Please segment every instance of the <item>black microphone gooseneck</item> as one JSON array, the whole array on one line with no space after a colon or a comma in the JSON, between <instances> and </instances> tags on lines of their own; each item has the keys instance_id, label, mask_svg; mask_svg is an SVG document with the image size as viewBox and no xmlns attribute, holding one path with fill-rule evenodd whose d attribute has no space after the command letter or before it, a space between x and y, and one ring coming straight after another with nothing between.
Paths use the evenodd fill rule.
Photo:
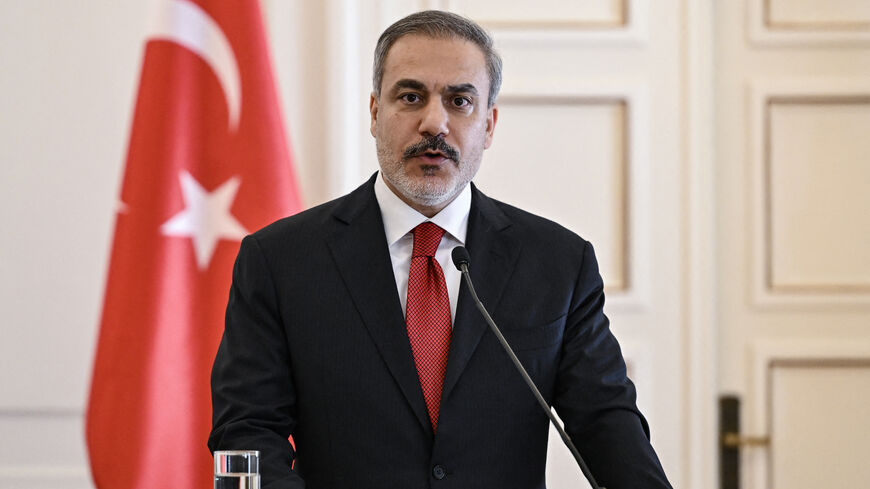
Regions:
<instances>
[{"instance_id":1,"label":"black microphone gooseneck","mask_svg":"<svg viewBox=\"0 0 870 489\"><path fill-rule=\"evenodd\" d=\"M570 438L555 417L551 409L507 342L499 329L477 295L470 277L469 270L470 256L466 248L459 246L452 249L452 259L455 266L462 274L474 301L477 307L506 352L543 409L564 442L574 457L581 470L593 489L606 489L598 485L588 467Z\"/></svg>"}]
</instances>

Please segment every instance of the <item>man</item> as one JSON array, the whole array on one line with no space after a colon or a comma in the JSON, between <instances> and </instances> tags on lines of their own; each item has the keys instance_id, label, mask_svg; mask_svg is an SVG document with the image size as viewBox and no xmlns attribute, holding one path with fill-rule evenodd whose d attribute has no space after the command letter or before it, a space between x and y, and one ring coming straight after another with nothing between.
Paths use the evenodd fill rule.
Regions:
<instances>
[{"instance_id":1,"label":"man","mask_svg":"<svg viewBox=\"0 0 870 489\"><path fill-rule=\"evenodd\" d=\"M470 184L492 139L499 112L496 103L502 65L489 37L477 24L453 14L429 10L404 18L383 32L376 49L370 113L381 171L349 195L276 223L244 239L236 262L223 339L213 369L214 428L209 441L210 449L260 449L264 488L543 488L549 421L479 314L448 255L454 246L465 245L471 254L471 273L479 294L545 398L554 405L599 483L609 489L670 488L648 440L648 427L635 405L635 391L602 310L604 299L594 253L587 242L558 225L486 197Z\"/></svg>"}]
</instances>

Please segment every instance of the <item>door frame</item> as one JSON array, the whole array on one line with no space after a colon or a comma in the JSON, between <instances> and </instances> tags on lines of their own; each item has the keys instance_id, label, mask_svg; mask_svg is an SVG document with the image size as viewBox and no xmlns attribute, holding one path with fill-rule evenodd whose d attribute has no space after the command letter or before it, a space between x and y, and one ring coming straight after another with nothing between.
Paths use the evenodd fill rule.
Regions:
<instances>
[{"instance_id":1,"label":"door frame","mask_svg":"<svg viewBox=\"0 0 870 489\"><path fill-rule=\"evenodd\" d=\"M684 443L687 488L717 488L718 444L718 366L716 302L716 225L714 71L715 29L713 0L683 0L684 28L684 68L683 81L685 90L684 125L684 219L684 235L682 241L685 247L684 278L685 336L684 359L686 367L686 439Z\"/></svg>"}]
</instances>

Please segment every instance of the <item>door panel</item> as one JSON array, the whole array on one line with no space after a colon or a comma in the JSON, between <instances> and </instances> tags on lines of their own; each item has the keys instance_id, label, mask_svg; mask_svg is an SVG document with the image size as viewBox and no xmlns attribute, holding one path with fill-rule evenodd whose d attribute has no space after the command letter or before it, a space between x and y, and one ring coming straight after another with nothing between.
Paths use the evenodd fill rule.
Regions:
<instances>
[{"instance_id":1,"label":"door panel","mask_svg":"<svg viewBox=\"0 0 870 489\"><path fill-rule=\"evenodd\" d=\"M772 447L770 465L771 486L775 489L806 489L830 486L833 478L840 487L864 487L870 480L870 464L866 463L866 444L870 436L870 425L864 420L870 401L870 363L867 359L829 358L830 359L781 361L771 363L769 368L771 432Z\"/></svg>"},{"instance_id":2,"label":"door panel","mask_svg":"<svg viewBox=\"0 0 870 489\"><path fill-rule=\"evenodd\" d=\"M716 107L717 279L719 384L721 392L741 397L743 436L769 442L741 448L741 488L863 487L869 479L862 453L870 424L864 413L870 397L870 289L868 285L870 232L866 210L870 208L870 171L867 162L870 103L870 25L865 25L866 2L817 2L806 0L746 0L716 3L715 93Z\"/></svg>"}]
</instances>

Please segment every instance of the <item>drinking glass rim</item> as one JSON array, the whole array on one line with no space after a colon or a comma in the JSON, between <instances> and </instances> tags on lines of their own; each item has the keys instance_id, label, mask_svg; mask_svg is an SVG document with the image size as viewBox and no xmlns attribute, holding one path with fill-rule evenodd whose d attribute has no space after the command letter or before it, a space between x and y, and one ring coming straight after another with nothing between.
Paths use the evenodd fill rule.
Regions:
<instances>
[{"instance_id":1,"label":"drinking glass rim","mask_svg":"<svg viewBox=\"0 0 870 489\"><path fill-rule=\"evenodd\" d=\"M255 454L259 456L260 450L219 450L214 452L214 455L217 456L218 454L231 455L236 455Z\"/></svg>"}]
</instances>

